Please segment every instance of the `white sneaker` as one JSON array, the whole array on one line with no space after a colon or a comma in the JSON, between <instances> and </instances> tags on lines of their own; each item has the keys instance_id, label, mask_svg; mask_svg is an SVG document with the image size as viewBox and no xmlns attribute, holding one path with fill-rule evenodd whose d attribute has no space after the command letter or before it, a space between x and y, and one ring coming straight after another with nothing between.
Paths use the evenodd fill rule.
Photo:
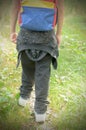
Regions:
<instances>
[{"instance_id":1,"label":"white sneaker","mask_svg":"<svg viewBox=\"0 0 86 130\"><path fill-rule=\"evenodd\" d=\"M18 102L19 104L20 105L24 107L27 105L28 101L28 99L23 99L25 98L20 97Z\"/></svg>"},{"instance_id":2,"label":"white sneaker","mask_svg":"<svg viewBox=\"0 0 86 130\"><path fill-rule=\"evenodd\" d=\"M42 114L38 114L35 112L34 111L35 117L36 122L45 122L46 114L47 113Z\"/></svg>"}]
</instances>

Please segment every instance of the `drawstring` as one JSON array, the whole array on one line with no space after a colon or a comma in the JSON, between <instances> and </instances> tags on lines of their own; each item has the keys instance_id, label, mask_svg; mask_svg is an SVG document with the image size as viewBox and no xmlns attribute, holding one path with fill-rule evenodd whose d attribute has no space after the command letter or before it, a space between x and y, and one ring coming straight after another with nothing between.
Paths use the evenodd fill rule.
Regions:
<instances>
[{"instance_id":1,"label":"drawstring","mask_svg":"<svg viewBox=\"0 0 86 130\"><path fill-rule=\"evenodd\" d=\"M20 63L22 53L20 52L18 55L16 67L17 69Z\"/></svg>"}]
</instances>

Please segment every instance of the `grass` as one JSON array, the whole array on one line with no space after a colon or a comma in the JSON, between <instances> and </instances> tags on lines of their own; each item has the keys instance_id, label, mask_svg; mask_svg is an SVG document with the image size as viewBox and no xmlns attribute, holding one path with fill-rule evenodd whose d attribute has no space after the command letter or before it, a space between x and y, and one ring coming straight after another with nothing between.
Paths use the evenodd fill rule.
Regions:
<instances>
[{"instance_id":1,"label":"grass","mask_svg":"<svg viewBox=\"0 0 86 130\"><path fill-rule=\"evenodd\" d=\"M60 55L58 59L58 70L55 70L52 68L50 83L50 91L49 96L50 104L48 108L48 116L47 123L43 125L38 125L34 120L33 114L32 116L30 107L22 108L17 105L17 101L19 96L19 89L21 78L20 80L21 70L21 65L17 70L16 67L16 61L17 53L15 47L15 45L10 42L9 39L9 27L8 23L9 21L5 23L4 27L1 26L4 22L3 18L0 22L0 29L1 27L0 36L0 129L3 130L41 130L39 129L47 130L52 128L52 130L85 130L86 128L86 75L86 35L85 37L86 31L86 16L75 15L73 16L66 16L63 28L63 38L61 46L59 51Z\"/></svg>"},{"instance_id":2,"label":"grass","mask_svg":"<svg viewBox=\"0 0 86 130\"><path fill-rule=\"evenodd\" d=\"M53 71L51 77L51 81L52 87L50 91L50 98L52 103L51 105L55 110L58 114L57 121L58 126L60 130L67 130L65 129L72 130L81 130L86 129L85 122L86 124L86 110L85 112L86 106L86 64L86 58L85 60L86 54L86 39L85 35L86 31L85 24L86 18L81 17L79 16L73 17L69 16L69 17L65 19L65 21L63 31L63 41L60 50L60 56L58 60L58 64L59 64L57 73Z\"/></svg>"}]
</instances>

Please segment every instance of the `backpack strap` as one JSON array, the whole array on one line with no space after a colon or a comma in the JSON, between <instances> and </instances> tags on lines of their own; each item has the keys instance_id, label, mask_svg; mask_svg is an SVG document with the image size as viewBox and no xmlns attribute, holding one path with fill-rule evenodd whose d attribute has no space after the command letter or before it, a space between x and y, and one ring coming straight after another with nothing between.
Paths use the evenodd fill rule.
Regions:
<instances>
[{"instance_id":1,"label":"backpack strap","mask_svg":"<svg viewBox=\"0 0 86 130\"><path fill-rule=\"evenodd\" d=\"M58 0L54 0L55 4L55 8L54 6L55 12L56 12L54 16L53 27L56 25L57 21L58 11L58 6L57 8L58 4Z\"/></svg>"}]
</instances>

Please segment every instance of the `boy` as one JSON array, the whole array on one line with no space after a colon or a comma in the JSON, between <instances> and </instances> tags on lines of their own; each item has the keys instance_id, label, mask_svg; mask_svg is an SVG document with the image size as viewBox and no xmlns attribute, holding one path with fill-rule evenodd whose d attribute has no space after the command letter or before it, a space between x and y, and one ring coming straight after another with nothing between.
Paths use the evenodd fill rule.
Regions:
<instances>
[{"instance_id":1,"label":"boy","mask_svg":"<svg viewBox=\"0 0 86 130\"><path fill-rule=\"evenodd\" d=\"M46 13L48 10L47 8L44 14L44 9L39 8L39 6L38 2L40 2L41 6L44 1L46 7L51 11L49 7L48 8L46 3L50 4L49 3L50 1L48 0L34 0L34 2L30 0L13 0L12 5L13 5L12 9L11 24L11 33L10 37L12 42L17 43L18 57L18 59L21 59L22 71L22 84L20 88L20 92L19 105L24 106L26 105L30 96L34 82L35 84L35 97L34 110L35 118L37 122L44 122L46 118L46 116L47 106L49 102L47 100L49 87L50 69L51 62L56 70L57 66L57 64L56 60L58 56L58 48L60 44L61 40L61 36L63 21L63 4L64 0L57 0L59 1L51 0L51 3L53 6L55 1L56 2L57 2L58 10L57 21L58 21L56 34L55 35L54 29L50 29L46 28L49 26L44 27L46 20L46 18L44 21L39 18L40 16L42 19L45 14L46 16ZM20 31L18 35L18 37L16 33L16 24L18 16L20 9L19 10L20 5L22 10L21 14L24 19L25 17L24 21L25 23L20 26ZM27 27L26 28L25 22L30 21ZM28 11L28 17L26 17L25 11ZM37 25L36 21L37 23L36 19L41 21ZM29 5L29 8L25 8L26 4ZM35 14L35 19L31 19ZM38 6L36 7L38 8L34 8L34 5ZM31 6L30 6L32 3L33 7ZM35 13L39 10L39 12ZM32 21L32 25L31 23ZM30 23L30 27L29 25Z\"/></svg>"}]
</instances>

